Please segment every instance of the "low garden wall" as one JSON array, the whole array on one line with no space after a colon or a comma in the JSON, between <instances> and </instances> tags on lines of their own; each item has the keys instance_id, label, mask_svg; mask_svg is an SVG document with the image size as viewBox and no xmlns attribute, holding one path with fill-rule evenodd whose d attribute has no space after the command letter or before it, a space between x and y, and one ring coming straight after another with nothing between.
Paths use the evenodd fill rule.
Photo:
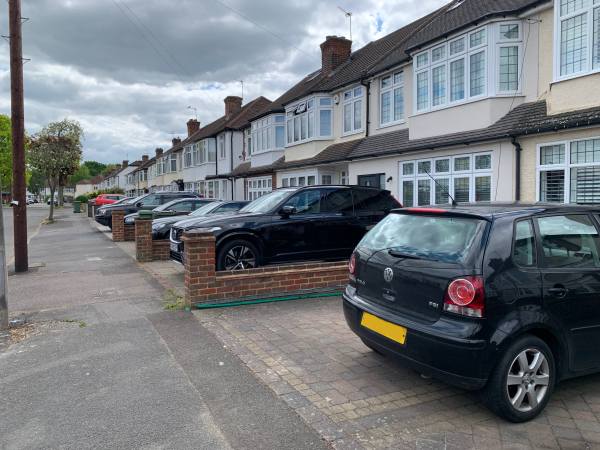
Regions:
<instances>
[{"instance_id":1,"label":"low garden wall","mask_svg":"<svg viewBox=\"0 0 600 450\"><path fill-rule=\"evenodd\" d=\"M152 218L150 214L150 217L145 217L141 216L136 219L134 227L134 239L136 243L136 259L140 262L147 262L161 260L169 260L169 240L152 240Z\"/></svg>"},{"instance_id":2,"label":"low garden wall","mask_svg":"<svg viewBox=\"0 0 600 450\"><path fill-rule=\"evenodd\" d=\"M232 301L240 301L291 294L337 290L341 290L346 284L348 277L347 262L312 263L271 266L232 272L215 272L215 239L213 234L206 230L194 230L184 234L183 238L185 255L184 256L186 301L188 305L214 303L226 303Z\"/></svg>"}]
</instances>

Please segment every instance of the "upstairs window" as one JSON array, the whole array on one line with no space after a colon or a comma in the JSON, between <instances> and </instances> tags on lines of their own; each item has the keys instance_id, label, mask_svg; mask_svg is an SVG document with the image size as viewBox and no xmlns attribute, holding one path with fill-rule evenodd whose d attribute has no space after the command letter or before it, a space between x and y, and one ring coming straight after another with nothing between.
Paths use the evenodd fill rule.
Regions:
<instances>
[{"instance_id":1,"label":"upstairs window","mask_svg":"<svg viewBox=\"0 0 600 450\"><path fill-rule=\"evenodd\" d=\"M225 154L225 136L222 134L218 136L219 158L220 159L222 160L225 159L226 155Z\"/></svg>"},{"instance_id":2,"label":"upstairs window","mask_svg":"<svg viewBox=\"0 0 600 450\"><path fill-rule=\"evenodd\" d=\"M286 125L286 137L287 145L291 145L310 141L316 138L323 138L327 139L332 137L332 97L314 97L294 105L287 107L285 119Z\"/></svg>"},{"instance_id":3,"label":"upstairs window","mask_svg":"<svg viewBox=\"0 0 600 450\"><path fill-rule=\"evenodd\" d=\"M600 70L600 0L555 0L555 12L557 35L555 58L555 74L558 79L591 73Z\"/></svg>"},{"instance_id":4,"label":"upstairs window","mask_svg":"<svg viewBox=\"0 0 600 450\"><path fill-rule=\"evenodd\" d=\"M381 78L380 85L380 125L384 126L402 121L404 118L404 97L403 93L404 85L404 76L403 72L397 72Z\"/></svg>"},{"instance_id":5,"label":"upstairs window","mask_svg":"<svg viewBox=\"0 0 600 450\"><path fill-rule=\"evenodd\" d=\"M353 134L362 131L362 116L363 90L361 85L353 89L343 92L343 134Z\"/></svg>"},{"instance_id":6,"label":"upstairs window","mask_svg":"<svg viewBox=\"0 0 600 450\"><path fill-rule=\"evenodd\" d=\"M177 155L174 153L173 152L170 156L169 163L169 172L177 172Z\"/></svg>"},{"instance_id":7,"label":"upstairs window","mask_svg":"<svg viewBox=\"0 0 600 450\"><path fill-rule=\"evenodd\" d=\"M251 126L251 139L250 144L253 144L252 153L259 153L272 150L283 149L285 145L285 115L273 115L254 121ZM306 104L302 107L306 109ZM306 134L306 128L303 133Z\"/></svg>"},{"instance_id":8,"label":"upstairs window","mask_svg":"<svg viewBox=\"0 0 600 450\"><path fill-rule=\"evenodd\" d=\"M184 152L184 168L188 168L192 166L193 165L192 150L193 145L190 145L185 147Z\"/></svg>"},{"instance_id":9,"label":"upstairs window","mask_svg":"<svg viewBox=\"0 0 600 450\"><path fill-rule=\"evenodd\" d=\"M484 26L444 42L416 55L414 65L415 79L414 98L417 113L448 107L453 105L494 95L513 94L521 90L519 81L522 49L522 31L521 22L501 22ZM489 82L490 78L497 80L496 86Z\"/></svg>"}]
</instances>

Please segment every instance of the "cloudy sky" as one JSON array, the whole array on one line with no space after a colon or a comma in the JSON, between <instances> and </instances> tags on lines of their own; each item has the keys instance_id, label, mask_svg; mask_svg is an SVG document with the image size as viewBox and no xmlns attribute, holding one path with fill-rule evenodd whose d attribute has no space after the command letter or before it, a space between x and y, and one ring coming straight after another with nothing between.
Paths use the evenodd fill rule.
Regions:
<instances>
[{"instance_id":1,"label":"cloudy sky","mask_svg":"<svg viewBox=\"0 0 600 450\"><path fill-rule=\"evenodd\" d=\"M205 125L224 113L223 97L242 94L240 80L244 80L244 99L250 100L261 94L273 100L307 73L320 67L319 45L327 34L348 35L348 23L338 5L352 12L353 50L360 47L439 7L446 0L88 0L22 0L23 16L30 18L23 26L24 57L32 59L24 65L26 127L27 133L34 133L46 123L67 117L78 120L85 129L84 158L107 162L136 159L160 146L167 147L172 137L185 135L185 122L194 114L187 106L196 108L199 121ZM9 45L0 41L0 114L10 114ZM0 2L1 34L8 35L7 2Z\"/></svg>"}]
</instances>

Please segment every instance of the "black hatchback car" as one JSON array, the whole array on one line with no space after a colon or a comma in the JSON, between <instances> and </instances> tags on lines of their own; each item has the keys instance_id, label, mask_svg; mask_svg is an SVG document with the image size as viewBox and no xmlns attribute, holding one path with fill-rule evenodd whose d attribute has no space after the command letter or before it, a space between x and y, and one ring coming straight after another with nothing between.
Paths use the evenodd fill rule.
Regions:
<instances>
[{"instance_id":1,"label":"black hatchback car","mask_svg":"<svg viewBox=\"0 0 600 450\"><path fill-rule=\"evenodd\" d=\"M198 194L192 192L178 191L168 191L164 192L158 192L146 194L138 197L129 202L118 204L101 206L96 212L95 220L102 225L107 226L112 228L112 212L117 210L124 211L125 215L135 213L141 210L151 210L159 206L177 199L194 197L198 197Z\"/></svg>"},{"instance_id":2,"label":"black hatchback car","mask_svg":"<svg viewBox=\"0 0 600 450\"><path fill-rule=\"evenodd\" d=\"M171 230L171 259L181 262L183 258L183 244L180 239L184 231L196 228L212 228L216 237L216 270L236 270L257 267L268 263L347 258L368 229L375 225L392 209L401 206L388 191L360 186L332 186L328 185L278 189L255 200L243 208L235 215L211 219L201 218L176 223Z\"/></svg>"},{"instance_id":3,"label":"black hatchback car","mask_svg":"<svg viewBox=\"0 0 600 450\"><path fill-rule=\"evenodd\" d=\"M358 245L350 260L350 281L343 296L345 318L352 330L372 349L399 359L423 373L467 389L484 388L484 400L493 411L510 421L519 422L533 418L545 407L556 383L563 379L600 371L600 265L600 208L538 204L530 205L463 206L439 209L408 208L394 211L369 232Z\"/></svg>"}]
</instances>

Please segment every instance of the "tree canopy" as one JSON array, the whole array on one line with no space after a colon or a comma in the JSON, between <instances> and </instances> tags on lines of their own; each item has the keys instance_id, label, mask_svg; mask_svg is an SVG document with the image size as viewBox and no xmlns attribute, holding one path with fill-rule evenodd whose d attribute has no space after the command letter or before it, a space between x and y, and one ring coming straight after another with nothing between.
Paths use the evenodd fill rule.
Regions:
<instances>
[{"instance_id":1,"label":"tree canopy","mask_svg":"<svg viewBox=\"0 0 600 450\"><path fill-rule=\"evenodd\" d=\"M12 146L11 121L9 117L5 115L0 115L0 184L4 190L5 190L12 185Z\"/></svg>"}]
</instances>

